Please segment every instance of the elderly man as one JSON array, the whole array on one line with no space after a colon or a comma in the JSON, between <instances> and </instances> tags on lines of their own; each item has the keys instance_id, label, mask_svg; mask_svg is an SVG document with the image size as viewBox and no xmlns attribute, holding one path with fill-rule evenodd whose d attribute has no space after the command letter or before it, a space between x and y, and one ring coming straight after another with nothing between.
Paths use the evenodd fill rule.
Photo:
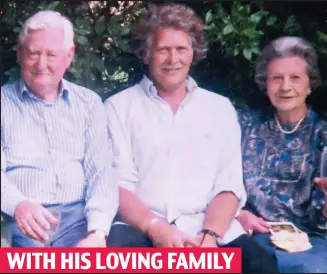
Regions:
<instances>
[{"instance_id":1,"label":"elderly man","mask_svg":"<svg viewBox=\"0 0 327 274\"><path fill-rule=\"evenodd\" d=\"M148 73L140 83L113 96L105 102L108 116L109 124L117 154L117 162L120 172L120 200L119 213L109 235L109 246L137 246L176 247L193 246L214 247L221 246L243 248L243 271L257 273L277 272L275 259L247 236L235 217L245 203L246 197L243 185L240 143L240 130L235 110L230 101L226 98L200 88L188 74L192 63L205 56L206 48L202 22L190 8L176 4L154 6L141 15L139 22L134 28L132 40L138 56L148 68Z\"/></svg>"},{"instance_id":2,"label":"elderly man","mask_svg":"<svg viewBox=\"0 0 327 274\"><path fill-rule=\"evenodd\" d=\"M54 11L41 11L29 18L24 25L18 38L17 57L21 67L21 79L1 88L1 210L7 220L13 216L12 247L38 247L43 245L58 247L68 246L91 247L105 247L107 235L113 218L117 211L118 203L118 189L112 167L112 157L107 128L107 121L104 106L98 95L87 89L64 80L63 75L72 62L74 54L73 27L69 20Z\"/></svg>"}]
</instances>

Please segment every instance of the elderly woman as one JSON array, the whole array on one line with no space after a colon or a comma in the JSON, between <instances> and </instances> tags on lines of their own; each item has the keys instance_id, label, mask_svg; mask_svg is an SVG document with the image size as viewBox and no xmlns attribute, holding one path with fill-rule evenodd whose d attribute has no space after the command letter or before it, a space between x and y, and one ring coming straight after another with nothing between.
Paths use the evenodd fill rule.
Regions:
<instances>
[{"instance_id":1,"label":"elderly woman","mask_svg":"<svg viewBox=\"0 0 327 274\"><path fill-rule=\"evenodd\" d=\"M268 113L256 111L239 115L243 133L242 143L244 179L248 200L238 219L245 229L254 233L254 238L269 251L276 255L280 272L327 272L327 247L326 232L318 227L326 223L327 209L326 197L321 187L323 183L326 184L326 179L319 178L319 171L320 159L323 148L327 146L327 121L318 115L306 102L307 97L319 84L319 76L316 52L305 40L295 37L283 37L273 41L265 47L256 67L256 81L260 88L267 90L267 94L272 106ZM282 221L289 221L308 234L312 248L303 252L291 253L274 247L271 243L268 222Z\"/></svg>"}]
</instances>

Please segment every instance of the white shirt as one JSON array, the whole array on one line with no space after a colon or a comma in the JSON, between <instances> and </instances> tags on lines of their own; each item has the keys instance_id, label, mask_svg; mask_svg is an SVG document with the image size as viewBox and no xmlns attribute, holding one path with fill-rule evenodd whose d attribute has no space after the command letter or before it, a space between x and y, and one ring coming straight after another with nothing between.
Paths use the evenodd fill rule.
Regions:
<instances>
[{"instance_id":1,"label":"white shirt","mask_svg":"<svg viewBox=\"0 0 327 274\"><path fill-rule=\"evenodd\" d=\"M242 166L240 141L241 137L240 130L235 109L227 98L198 87L191 77L187 77L187 86L188 94L174 115L168 103L158 96L156 89L151 81L145 76L141 82L107 99L105 103L109 121L109 130L113 140L117 163L121 176L120 185L136 194L154 213L170 222L182 214L190 214L178 219L177 228L193 237L202 229L206 208L214 197L222 191L232 191L240 199L239 210L244 206L246 199L246 194L243 184ZM227 243L233 240L245 232L238 221L234 219L223 237L223 243Z\"/></svg>"}]
</instances>

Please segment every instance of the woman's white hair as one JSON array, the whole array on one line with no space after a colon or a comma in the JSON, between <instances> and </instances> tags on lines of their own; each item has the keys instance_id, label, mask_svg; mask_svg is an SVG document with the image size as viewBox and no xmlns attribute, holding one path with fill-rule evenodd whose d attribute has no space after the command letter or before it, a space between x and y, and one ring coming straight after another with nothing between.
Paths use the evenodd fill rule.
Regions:
<instances>
[{"instance_id":1,"label":"woman's white hair","mask_svg":"<svg viewBox=\"0 0 327 274\"><path fill-rule=\"evenodd\" d=\"M304 39L300 37L285 36L276 39L272 41L267 45L264 48L256 63L255 76L255 80L258 85L260 89L264 90L266 88L267 70L269 63L273 60L279 58L294 56L299 57L305 61L307 65L307 72L310 79L310 85L312 89L317 88L321 83L319 70L318 63L318 58L315 49L311 46L309 42Z\"/></svg>"},{"instance_id":2,"label":"woman's white hair","mask_svg":"<svg viewBox=\"0 0 327 274\"><path fill-rule=\"evenodd\" d=\"M73 26L71 22L64 16L63 16L58 12L53 11L49 10L40 11L35 14L28 19L24 24L19 35L18 39L20 43L24 42L27 36L30 29L35 30L45 29L50 28L62 28L64 35L64 46L67 51L74 45L74 35Z\"/></svg>"}]
</instances>

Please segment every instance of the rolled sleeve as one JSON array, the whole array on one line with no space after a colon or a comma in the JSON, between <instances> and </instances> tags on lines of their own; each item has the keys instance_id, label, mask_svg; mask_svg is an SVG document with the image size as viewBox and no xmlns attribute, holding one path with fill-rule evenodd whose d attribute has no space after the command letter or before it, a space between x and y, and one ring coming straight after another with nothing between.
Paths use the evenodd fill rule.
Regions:
<instances>
[{"instance_id":1,"label":"rolled sleeve","mask_svg":"<svg viewBox=\"0 0 327 274\"><path fill-rule=\"evenodd\" d=\"M110 231L110 227L112 223L112 220L111 215L98 211L90 210L87 216L88 227L88 231L100 230L104 232L105 232L106 237L108 235Z\"/></svg>"},{"instance_id":2,"label":"rolled sleeve","mask_svg":"<svg viewBox=\"0 0 327 274\"><path fill-rule=\"evenodd\" d=\"M134 193L136 192L136 184L138 181L138 173L133 160L130 146L128 145L128 141L125 130L112 101L109 98L105 103L106 112L108 121L108 130L111 137L113 141L114 161L115 165L119 171L119 186L124 188Z\"/></svg>"},{"instance_id":3,"label":"rolled sleeve","mask_svg":"<svg viewBox=\"0 0 327 274\"><path fill-rule=\"evenodd\" d=\"M226 117L228 117L224 133L224 142L220 145L221 149L222 164L219 169L217 175L215 182L214 188L212 194L214 195L209 198L211 199L217 195L222 192L233 192L240 202L238 207L237 216L245 204L247 198L243 180L242 158L241 149L241 132L237 117L236 112L233 106L229 100L228 102L228 106L226 110Z\"/></svg>"},{"instance_id":4,"label":"rolled sleeve","mask_svg":"<svg viewBox=\"0 0 327 274\"><path fill-rule=\"evenodd\" d=\"M97 98L91 110L89 122L85 135L86 139L86 145L84 161L84 165L86 181L86 207L85 209L88 222L88 231L98 229L108 233L113 219L117 212L118 208L118 187L117 183L118 179L118 175L116 169L113 164L113 153L110 144L110 140L107 129L107 121L104 106L99 97Z\"/></svg>"}]
</instances>

